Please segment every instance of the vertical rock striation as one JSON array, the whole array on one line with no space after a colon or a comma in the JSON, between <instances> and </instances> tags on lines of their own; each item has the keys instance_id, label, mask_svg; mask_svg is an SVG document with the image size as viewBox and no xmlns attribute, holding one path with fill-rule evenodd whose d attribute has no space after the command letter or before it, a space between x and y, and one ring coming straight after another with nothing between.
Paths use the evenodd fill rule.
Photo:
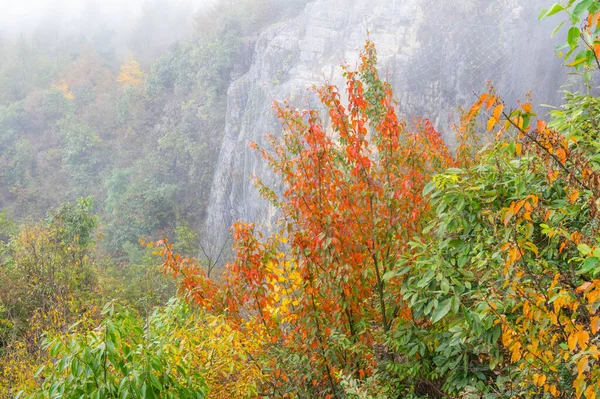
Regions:
<instances>
[{"instance_id":1,"label":"vertical rock striation","mask_svg":"<svg viewBox=\"0 0 600 399\"><path fill-rule=\"evenodd\" d=\"M402 114L409 118L421 115L431 119L435 126L446 132L457 106L467 106L486 86L486 82L491 80L505 99L512 104L532 89L535 103L557 104L560 100L559 88L566 80L566 73L552 53L556 43L549 37L555 24L551 21L538 22L537 15L546 2L542 0L520 1L514 0L316 0L307 5L304 11L293 19L280 22L266 29L257 40L251 66L247 73L232 83L228 91L227 121L221 151L213 180L206 229L212 240L223 240L232 222L238 219L257 222L268 230L277 214L260 196L250 179L251 175L259 176L272 187L277 188L278 182L257 153L248 148L249 141L268 146L264 138L265 133L277 133L282 129L271 107L272 101L288 99L300 108L319 106L316 98L309 89L328 80L339 85L343 84L339 64L355 65L368 33L377 46L381 73L392 83ZM451 143L451 134L445 137Z\"/></svg>"}]
</instances>

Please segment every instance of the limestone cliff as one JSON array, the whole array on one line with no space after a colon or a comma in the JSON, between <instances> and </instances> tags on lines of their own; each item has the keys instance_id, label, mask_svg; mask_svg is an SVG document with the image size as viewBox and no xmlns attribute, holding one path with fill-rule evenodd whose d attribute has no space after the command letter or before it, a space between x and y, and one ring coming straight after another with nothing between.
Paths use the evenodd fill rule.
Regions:
<instances>
[{"instance_id":1,"label":"limestone cliff","mask_svg":"<svg viewBox=\"0 0 600 399\"><path fill-rule=\"evenodd\" d=\"M272 100L288 99L301 108L319 106L309 87L327 81L343 85L339 65L345 62L353 66L369 32L377 47L382 74L391 82L400 105L400 112L409 118L418 115L428 117L440 130L447 130L456 108L473 102L475 93L480 93L490 79L509 103L533 90L535 103L559 103L561 98L557 92L567 75L560 62L553 54L555 43L549 38L554 22L538 22L537 15L546 2L541 0L323 0L315 0L307 5L304 11L293 19L277 23L262 32L256 43L251 66L247 73L232 83L228 91L227 123L208 208L207 233L215 239L222 239L233 221L240 219L257 222L268 228L276 213L261 199L249 176L258 175L274 188L279 184L257 153L247 148L250 140L265 145L264 134L268 132L276 133L281 130L271 108Z\"/></svg>"}]
</instances>

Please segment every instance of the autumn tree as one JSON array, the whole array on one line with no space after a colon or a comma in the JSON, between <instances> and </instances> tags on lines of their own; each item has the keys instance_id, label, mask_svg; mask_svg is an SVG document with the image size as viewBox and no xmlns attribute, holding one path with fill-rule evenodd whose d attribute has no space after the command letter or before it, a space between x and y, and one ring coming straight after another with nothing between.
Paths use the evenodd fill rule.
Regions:
<instances>
[{"instance_id":1,"label":"autumn tree","mask_svg":"<svg viewBox=\"0 0 600 399\"><path fill-rule=\"evenodd\" d=\"M344 108L338 88L330 85L315 89L332 121L331 129L337 138L327 133L316 110L300 111L286 103L275 103L275 109L285 129L280 139L272 138L272 149L261 149L261 154L281 178L284 186L284 196L280 197L257 180L258 186L264 196L280 209L282 216L277 235L264 238L250 224L238 223L233 228L235 259L219 288L186 261L171 258L166 267L184 276L183 285L197 302L214 309L226 309L231 318L242 327L248 320L268 336L262 357L271 382L264 389L274 395L294 394L340 397L340 375L352 375L362 379L373 373L379 361L394 357L385 346L385 338L398 319L411 317L400 291L401 272L397 267L398 258L408 247L408 242L421 228L429 207L421 193L430 175L455 164L439 134L427 120L410 125L399 119L390 86L378 77L374 44L368 41L362 54L360 68L356 71L345 68L349 106ZM216 303L206 289L221 292L222 304ZM285 360L292 355L297 361Z\"/></svg>"},{"instance_id":2,"label":"autumn tree","mask_svg":"<svg viewBox=\"0 0 600 399\"><path fill-rule=\"evenodd\" d=\"M91 212L91 199L82 199L76 203L68 203L48 215L47 221L32 225L25 225L11 231L8 242L0 244L0 283L3 288L0 294L0 398L13 397L20 390L37 389L35 371L48 360L47 352L41 347L45 335L65 333L68 327L82 318L91 323L95 316L98 284L96 271L92 256L97 219ZM90 326L85 321L81 326Z\"/></svg>"},{"instance_id":3,"label":"autumn tree","mask_svg":"<svg viewBox=\"0 0 600 399\"><path fill-rule=\"evenodd\" d=\"M117 79L117 81L125 86L139 87L143 83L144 79L144 75L140 68L139 64L133 57L129 57L126 61L121 67Z\"/></svg>"}]
</instances>

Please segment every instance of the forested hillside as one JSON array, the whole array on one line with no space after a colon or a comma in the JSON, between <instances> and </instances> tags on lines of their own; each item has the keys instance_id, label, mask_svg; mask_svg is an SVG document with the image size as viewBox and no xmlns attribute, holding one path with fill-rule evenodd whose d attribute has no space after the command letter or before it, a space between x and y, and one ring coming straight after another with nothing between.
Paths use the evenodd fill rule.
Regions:
<instances>
[{"instance_id":1,"label":"forested hillside","mask_svg":"<svg viewBox=\"0 0 600 399\"><path fill-rule=\"evenodd\" d=\"M1 174L0 205L7 217L19 222L37 220L61 204L82 197L93 197L94 211L101 215L100 228L106 238L102 245L109 252L122 255L128 246L145 236L184 236L198 231L205 216L206 203L224 126L226 93L230 82L248 67L256 34L267 24L286 17L304 2L241 1L235 8L222 1L193 15L181 14L186 10L158 1L147 2L127 38L115 42L105 30L101 36L93 26L77 35L42 25L33 33L3 40L0 70L0 156ZM166 30L191 25L190 33L181 38Z\"/></svg>"},{"instance_id":2,"label":"forested hillside","mask_svg":"<svg viewBox=\"0 0 600 399\"><path fill-rule=\"evenodd\" d=\"M189 16L194 27L187 39L164 28L187 20L185 14L160 2L146 2L127 45L112 47L98 37L39 33L3 40L0 80L0 398L370 398L595 398L600 395L600 138L598 132L600 105L595 86L600 67L600 1L574 0L541 10L540 19L564 19L553 33L567 40L556 51L577 84L564 91L564 103L542 108L526 86L518 103L504 100L492 81L474 95L471 107L456 109L457 120L443 135L425 115L407 120L378 59L377 43L369 38L359 51L357 65L341 64L343 81L339 86L325 79L311 90L318 103L273 102L273 115L282 127L249 147L269 167L269 175L252 177L257 191L275 210L276 223L265 230L258 220L238 220L231 228L232 247L222 244L214 258L199 238L228 113L227 95L231 82L248 70L257 32L294 16L306 1L220 1ZM443 140L454 134L453 147Z\"/></svg>"}]
</instances>

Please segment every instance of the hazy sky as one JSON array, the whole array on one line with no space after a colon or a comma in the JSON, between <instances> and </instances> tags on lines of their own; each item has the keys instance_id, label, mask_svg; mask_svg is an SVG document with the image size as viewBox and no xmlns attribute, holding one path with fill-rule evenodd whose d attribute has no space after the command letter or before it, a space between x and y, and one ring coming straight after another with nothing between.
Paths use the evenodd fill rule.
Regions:
<instances>
[{"instance_id":1,"label":"hazy sky","mask_svg":"<svg viewBox=\"0 0 600 399\"><path fill-rule=\"evenodd\" d=\"M65 22L74 17L78 17L85 6L89 3L93 3L97 6L104 12L110 14L129 15L137 13L144 1L153 1L151 0L0 0L0 32L10 33L26 31L34 25L44 16L48 14L59 17ZM193 4L196 9L201 5L214 1L212 0L169 0L169 2L176 3L186 2Z\"/></svg>"}]
</instances>

